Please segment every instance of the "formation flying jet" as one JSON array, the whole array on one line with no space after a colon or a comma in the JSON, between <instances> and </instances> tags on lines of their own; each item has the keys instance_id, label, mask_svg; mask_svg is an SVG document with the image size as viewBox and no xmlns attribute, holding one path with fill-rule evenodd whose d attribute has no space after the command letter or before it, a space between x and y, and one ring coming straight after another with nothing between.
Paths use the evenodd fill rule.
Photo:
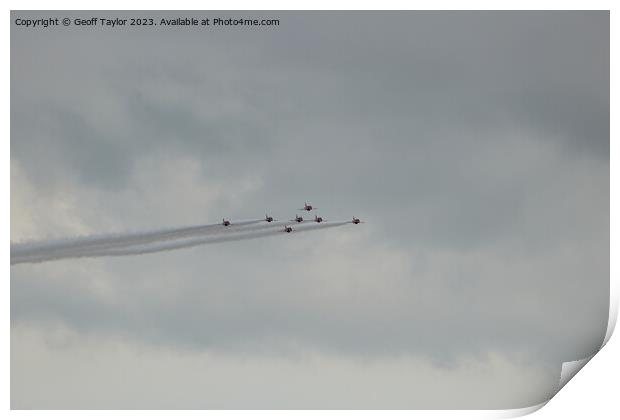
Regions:
<instances>
[{"instance_id":1,"label":"formation flying jet","mask_svg":"<svg viewBox=\"0 0 620 420\"><path fill-rule=\"evenodd\" d=\"M312 211L313 209L315 210L318 208L311 206L313 205L306 203L305 201L304 206L301 210L300 208L299 210Z\"/></svg>"},{"instance_id":2,"label":"formation flying jet","mask_svg":"<svg viewBox=\"0 0 620 420\"><path fill-rule=\"evenodd\" d=\"M308 211L317 210L317 208L306 202L304 202L304 207L298 210ZM305 220L303 217L296 214L294 218L289 221L294 222L301 223ZM317 223L321 223L325 221L322 217L315 214L313 221ZM285 225L281 232L289 233L293 232L293 228L287 225ZM265 217L263 220L269 223L277 220L265 213ZM355 224L365 223L358 218L354 216L350 223ZM225 218L221 220L223 226L230 226L231 222Z\"/></svg>"}]
</instances>

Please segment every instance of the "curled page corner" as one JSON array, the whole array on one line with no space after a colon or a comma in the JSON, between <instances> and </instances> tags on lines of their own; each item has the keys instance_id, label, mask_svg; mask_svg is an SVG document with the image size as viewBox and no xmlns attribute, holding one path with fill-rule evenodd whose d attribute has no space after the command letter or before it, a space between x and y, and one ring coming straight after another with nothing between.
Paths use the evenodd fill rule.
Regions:
<instances>
[{"instance_id":1,"label":"curled page corner","mask_svg":"<svg viewBox=\"0 0 620 420\"><path fill-rule=\"evenodd\" d=\"M605 336L598 350L589 356L578 360L563 362L558 386L553 394L555 396L580 370L607 344L615 329L618 313L618 297L619 297L617 285L614 281L610 281L610 296L609 317ZM546 402L534 410L529 412L535 411L543 406Z\"/></svg>"},{"instance_id":2,"label":"curled page corner","mask_svg":"<svg viewBox=\"0 0 620 420\"><path fill-rule=\"evenodd\" d=\"M605 337L601 346L601 348L605 346L611 337L615 329L616 324L618 315L618 305L619 297L618 288L616 282L610 280L610 299L609 316L606 333Z\"/></svg>"},{"instance_id":3,"label":"curled page corner","mask_svg":"<svg viewBox=\"0 0 620 420\"><path fill-rule=\"evenodd\" d=\"M526 407L514 409L500 410L495 411L491 416L497 419L502 419L522 417L537 411L546 405L581 369L606 345L614 331L617 319L618 309L618 300L613 289L611 293L609 317L606 333L603 341L599 349L589 356L581 359L562 363L562 366L558 386L550 397L541 403Z\"/></svg>"},{"instance_id":4,"label":"curled page corner","mask_svg":"<svg viewBox=\"0 0 620 420\"><path fill-rule=\"evenodd\" d=\"M502 419L515 418L524 416L528 415L537 411L547 404L550 400L550 398L540 403L527 407L512 409L501 410L497 410L492 418L498 419Z\"/></svg>"},{"instance_id":5,"label":"curled page corner","mask_svg":"<svg viewBox=\"0 0 620 420\"><path fill-rule=\"evenodd\" d=\"M618 313L618 291L612 280L610 283L610 301L609 316L606 333L599 349L589 356L581 359L562 363L560 377L557 388L549 399L539 404L524 408L508 410L502 410L497 418L512 418L524 416L532 413L538 410L547 404L583 367L607 344L615 329Z\"/></svg>"},{"instance_id":6,"label":"curled page corner","mask_svg":"<svg viewBox=\"0 0 620 420\"><path fill-rule=\"evenodd\" d=\"M618 301L616 294L613 289L611 290L610 297L610 301L609 318L606 333L599 349L589 356L578 360L564 362L562 365L560 377L557 389L555 390L554 395L556 395L580 370L605 346L609 340L614 331L617 319L618 307L617 305Z\"/></svg>"},{"instance_id":7,"label":"curled page corner","mask_svg":"<svg viewBox=\"0 0 620 420\"><path fill-rule=\"evenodd\" d=\"M560 378L558 386L554 394L556 394L578 373L598 352L598 351L593 354L585 358L578 360L566 362L563 363L562 366Z\"/></svg>"},{"instance_id":8,"label":"curled page corner","mask_svg":"<svg viewBox=\"0 0 620 420\"><path fill-rule=\"evenodd\" d=\"M522 417L537 411L543 407L574 377L598 352L598 351L593 354L585 358L573 361L565 362L562 365L559 382L557 387L553 393L544 401L538 404L523 408L503 410L498 410L493 418L502 419Z\"/></svg>"}]
</instances>

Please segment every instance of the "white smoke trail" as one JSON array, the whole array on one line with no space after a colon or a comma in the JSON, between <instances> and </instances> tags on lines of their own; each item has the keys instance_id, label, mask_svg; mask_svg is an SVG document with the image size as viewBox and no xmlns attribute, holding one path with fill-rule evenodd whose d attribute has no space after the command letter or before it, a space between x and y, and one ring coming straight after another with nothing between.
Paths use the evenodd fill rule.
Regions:
<instances>
[{"instance_id":1,"label":"white smoke trail","mask_svg":"<svg viewBox=\"0 0 620 420\"><path fill-rule=\"evenodd\" d=\"M63 248L54 248L51 252L57 255L69 252L73 253L77 251L84 254L88 249L89 253L98 253L102 250L111 249L119 249L120 247L141 246L160 243L164 241L171 241L195 237L202 237L210 235L227 235L238 232L261 231L288 224L282 221L266 222L262 220L237 222L224 226L223 224L205 225L194 227L171 229L168 232L160 231L153 233L150 232L138 235L133 234L130 238L117 238L113 241L92 242L86 246Z\"/></svg>"},{"instance_id":2,"label":"white smoke trail","mask_svg":"<svg viewBox=\"0 0 620 420\"><path fill-rule=\"evenodd\" d=\"M93 235L91 236L67 239L62 239L44 242L30 242L11 245L11 260L20 260L26 258L34 258L38 255L47 255L51 257L61 257L67 253L82 252L86 250L98 250L133 245L139 245L201 235L237 230L243 227L258 224L262 220L240 221L224 227L222 223L165 229L154 231L126 233L122 234Z\"/></svg>"},{"instance_id":3,"label":"white smoke trail","mask_svg":"<svg viewBox=\"0 0 620 420\"><path fill-rule=\"evenodd\" d=\"M251 220L247 221L236 222L229 226L225 226L221 223L190 226L186 227L170 228L155 231L137 232L120 234L94 235L83 237L55 240L43 242L30 242L19 244L15 244L11 246L11 255L15 254L24 255L46 252L68 251L73 249L98 248L110 246L133 245L193 236L212 232L216 233L225 229L231 230L235 230L241 227L260 223L263 220Z\"/></svg>"},{"instance_id":4,"label":"white smoke trail","mask_svg":"<svg viewBox=\"0 0 620 420\"><path fill-rule=\"evenodd\" d=\"M236 222L228 226L220 224L174 229L167 231L158 231L154 234L146 233L138 235L132 234L130 238L121 237L111 241L106 240L100 242L94 241L83 246L77 246L39 249L40 247L21 252L17 256L21 259L27 257L31 260L39 255L43 255L46 260L64 258L76 256L106 255L105 251L122 249L132 247L140 247L152 244L161 245L161 243L195 237L202 238L214 235L229 235L240 232L244 233L267 230L284 226L288 223L280 220L269 223L258 224L260 221Z\"/></svg>"},{"instance_id":5,"label":"white smoke trail","mask_svg":"<svg viewBox=\"0 0 620 420\"><path fill-rule=\"evenodd\" d=\"M158 244L153 244L147 245L97 251L80 255L75 257L112 256L136 255L150 253L193 247L206 244L243 240L278 235L289 235L312 230L316 230L345 225L351 222L329 222L308 226L300 227L289 233L285 232L281 229L272 226L268 226L262 230L245 231L234 234L197 238L186 240L180 240Z\"/></svg>"},{"instance_id":6,"label":"white smoke trail","mask_svg":"<svg viewBox=\"0 0 620 420\"><path fill-rule=\"evenodd\" d=\"M73 258L131 255L143 254L192 247L212 243L250 239L281 234L286 235L307 231L340 226L351 222L326 222L309 226L312 222L308 221L292 225L294 230L290 233L285 233L282 227L291 223L281 221L268 224L255 226L249 225L244 227L237 224L238 228L220 230L216 233L212 232L204 232L201 236L192 232L193 237L172 236L155 242L151 239L138 243L121 243L113 245L107 242L100 246L87 246L80 248L48 249L39 249L35 252L15 252L11 249L11 265L30 262L40 262L60 259Z\"/></svg>"}]
</instances>

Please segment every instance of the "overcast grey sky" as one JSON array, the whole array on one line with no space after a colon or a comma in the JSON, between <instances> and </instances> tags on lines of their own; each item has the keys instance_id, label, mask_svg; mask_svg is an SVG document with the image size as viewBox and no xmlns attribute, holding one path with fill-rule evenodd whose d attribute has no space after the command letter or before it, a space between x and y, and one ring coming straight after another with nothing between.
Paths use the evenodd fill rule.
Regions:
<instances>
[{"instance_id":1,"label":"overcast grey sky","mask_svg":"<svg viewBox=\"0 0 620 420\"><path fill-rule=\"evenodd\" d=\"M424 12L366 13L235 12L231 15L280 18L280 26L265 28L90 28L11 29L11 241L155 228L261 216L291 217L306 199L320 208L320 214L331 220L362 218L368 223L289 237L274 237L143 256L72 260L11 267L11 403L13 408L283 408L515 408L539 403L554 392L562 362L585 357L600 347L608 320L609 260L609 14L605 12ZM145 13L151 16L226 16L226 12ZM141 16L145 14L87 12L81 16ZM34 12L12 12L11 19L48 16ZM77 17L79 13L63 12L50 15Z\"/></svg>"}]
</instances>

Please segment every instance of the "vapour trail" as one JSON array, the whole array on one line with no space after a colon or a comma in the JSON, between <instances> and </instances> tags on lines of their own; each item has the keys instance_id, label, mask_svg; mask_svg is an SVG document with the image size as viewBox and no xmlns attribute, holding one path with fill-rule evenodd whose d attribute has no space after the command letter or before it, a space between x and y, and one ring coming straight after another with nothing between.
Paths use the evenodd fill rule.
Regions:
<instances>
[{"instance_id":1,"label":"vapour trail","mask_svg":"<svg viewBox=\"0 0 620 420\"><path fill-rule=\"evenodd\" d=\"M111 250L103 250L97 253L82 256L111 256L134 255L192 247L210 243L216 243L242 240L279 235L291 235L307 231L323 229L340 226L352 223L347 221L345 222L326 222L318 224L294 227L295 231L288 233L284 232L280 228L268 225L265 229L246 232L244 231L237 234L233 234L190 239L142 246L129 247Z\"/></svg>"},{"instance_id":2,"label":"vapour trail","mask_svg":"<svg viewBox=\"0 0 620 420\"><path fill-rule=\"evenodd\" d=\"M34 256L43 253L60 253L88 249L103 249L113 247L145 244L150 243L212 233L219 233L225 230L235 231L243 227L260 223L262 220L239 221L229 226L223 226L222 223L197 225L193 226L173 228L151 231L88 236L82 237L41 242L29 242L11 245L11 257L24 257L30 255Z\"/></svg>"},{"instance_id":3,"label":"vapour trail","mask_svg":"<svg viewBox=\"0 0 620 420\"><path fill-rule=\"evenodd\" d=\"M99 253L103 250L132 246L141 246L150 244L195 237L202 237L208 235L226 235L237 232L259 231L279 226L284 226L291 223L283 221L276 221L269 223L260 220L237 222L226 227L221 224L201 225L192 227L169 229L150 232L109 235L101 235L83 238L78 238L74 241L69 239L61 240L60 246L58 241L26 244L12 248L11 258L16 261L26 258L34 259L39 255L44 255L46 259L54 259L65 258L65 255L84 254L90 255ZM311 221L305 221L301 223L308 223Z\"/></svg>"},{"instance_id":4,"label":"vapour trail","mask_svg":"<svg viewBox=\"0 0 620 420\"><path fill-rule=\"evenodd\" d=\"M136 245L101 248L91 248L68 250L61 252L52 252L24 255L11 255L11 265L30 262L40 262L60 259L108 256L137 255L198 246L203 244L242 240L277 235L289 235L302 232L340 226L351 223L347 222L325 222L321 224L308 225L312 222L299 223L293 226L295 230L290 233L283 232L280 225L284 226L288 222L279 222L275 224L247 229L242 229L234 231L222 231L220 235L205 235L200 237L185 239L178 239L157 243L151 243Z\"/></svg>"},{"instance_id":5,"label":"vapour trail","mask_svg":"<svg viewBox=\"0 0 620 420\"><path fill-rule=\"evenodd\" d=\"M282 221L260 224L261 220L238 222L225 227L221 224L203 225L181 228L168 229L150 232L108 235L101 235L71 239L58 240L49 242L44 242L21 244L11 247L11 261L36 260L42 255L45 260L64 258L68 255L96 254L103 250L135 245L138 246L170 240L217 234L228 234L241 231L269 229L274 226L282 226L287 223Z\"/></svg>"}]
</instances>

